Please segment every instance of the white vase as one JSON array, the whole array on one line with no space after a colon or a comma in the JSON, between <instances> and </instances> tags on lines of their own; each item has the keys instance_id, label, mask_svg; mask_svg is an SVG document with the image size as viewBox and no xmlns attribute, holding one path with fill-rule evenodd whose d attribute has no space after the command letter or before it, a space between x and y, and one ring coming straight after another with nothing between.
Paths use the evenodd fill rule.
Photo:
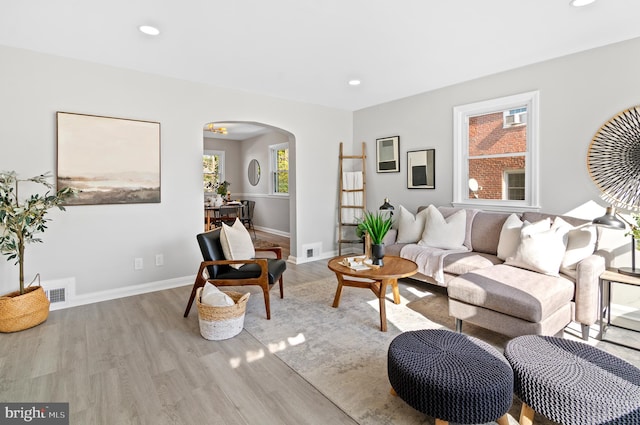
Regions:
<instances>
[{"instance_id":1,"label":"white vase","mask_svg":"<svg viewBox=\"0 0 640 425\"><path fill-rule=\"evenodd\" d=\"M217 194L215 199L214 202L214 207L219 207L223 205L223 199L221 195L219 194Z\"/></svg>"}]
</instances>

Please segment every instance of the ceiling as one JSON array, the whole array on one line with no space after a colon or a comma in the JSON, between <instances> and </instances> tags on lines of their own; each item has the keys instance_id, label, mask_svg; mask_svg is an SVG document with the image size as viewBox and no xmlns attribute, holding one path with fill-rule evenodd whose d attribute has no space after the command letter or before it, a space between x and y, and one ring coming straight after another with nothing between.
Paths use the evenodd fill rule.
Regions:
<instances>
[{"instance_id":1,"label":"ceiling","mask_svg":"<svg viewBox=\"0 0 640 425\"><path fill-rule=\"evenodd\" d=\"M0 15L0 45L11 46L192 81L349 110L355 110L556 57L640 36L640 0L601 0L582 8L571 7L568 0L330 0L183 0L179 1L161 0L28 0L3 2ZM156 25L162 33L154 38L140 33L137 28L144 24ZM354 77L363 83L355 88L346 83Z\"/></svg>"},{"instance_id":2,"label":"ceiling","mask_svg":"<svg viewBox=\"0 0 640 425\"><path fill-rule=\"evenodd\" d=\"M227 134L214 133L207 129L208 128L208 124L204 126L204 138L210 138L230 140L241 141L256 137L262 134L265 134L271 131L269 127L261 124L255 124L247 122L214 122L214 128L224 128L227 130Z\"/></svg>"}]
</instances>

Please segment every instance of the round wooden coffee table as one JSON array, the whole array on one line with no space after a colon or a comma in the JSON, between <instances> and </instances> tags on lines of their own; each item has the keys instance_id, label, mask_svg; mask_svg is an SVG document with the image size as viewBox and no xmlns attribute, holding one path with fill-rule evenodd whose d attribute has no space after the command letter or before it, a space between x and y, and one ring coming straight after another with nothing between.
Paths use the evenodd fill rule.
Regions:
<instances>
[{"instance_id":1,"label":"round wooden coffee table","mask_svg":"<svg viewBox=\"0 0 640 425\"><path fill-rule=\"evenodd\" d=\"M340 256L330 260L327 267L334 272L338 280L338 285L332 307L337 308L339 304L343 286L362 288L367 288L373 291L379 299L380 313L380 325L381 331L386 332L387 328L385 301L387 287L391 285L395 304L400 304L400 297L397 282L398 278L408 277L416 273L418 269L417 265L412 261L396 256L384 256L384 266L377 269L369 269L357 271L341 264L342 259L351 256ZM369 281L364 281L348 279L348 277L355 277L367 279Z\"/></svg>"}]
</instances>

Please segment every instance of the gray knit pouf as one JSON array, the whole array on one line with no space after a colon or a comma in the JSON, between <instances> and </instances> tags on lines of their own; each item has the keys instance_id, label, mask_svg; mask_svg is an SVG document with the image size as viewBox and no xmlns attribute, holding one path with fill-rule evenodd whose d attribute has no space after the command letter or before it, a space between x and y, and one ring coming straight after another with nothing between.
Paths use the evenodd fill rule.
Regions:
<instances>
[{"instance_id":1,"label":"gray knit pouf","mask_svg":"<svg viewBox=\"0 0 640 425\"><path fill-rule=\"evenodd\" d=\"M428 415L442 420L464 424L484 423L498 419L506 413L512 404L513 394L513 373L509 364L499 351L488 344L478 339L446 330L420 330L402 333L391 342L388 352L388 374L391 385L400 398L415 409Z\"/></svg>"},{"instance_id":2,"label":"gray knit pouf","mask_svg":"<svg viewBox=\"0 0 640 425\"><path fill-rule=\"evenodd\" d=\"M508 343L504 354L514 369L515 381L514 391L517 396L535 411L556 422L567 425L600 425L605 424L640 425L640 369L615 356L581 342L546 336L527 335L515 338Z\"/></svg>"}]
</instances>

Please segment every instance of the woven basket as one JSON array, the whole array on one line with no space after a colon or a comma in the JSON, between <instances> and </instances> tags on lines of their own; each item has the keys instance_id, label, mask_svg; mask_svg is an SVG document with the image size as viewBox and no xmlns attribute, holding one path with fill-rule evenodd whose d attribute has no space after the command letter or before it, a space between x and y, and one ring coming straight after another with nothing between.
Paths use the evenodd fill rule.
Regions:
<instances>
[{"instance_id":1,"label":"woven basket","mask_svg":"<svg viewBox=\"0 0 640 425\"><path fill-rule=\"evenodd\" d=\"M43 289L39 286L27 287L24 294L20 296L19 291L13 292L0 296L0 332L14 332L24 330L35 326L43 322L48 318L50 301L47 298Z\"/></svg>"},{"instance_id":2,"label":"woven basket","mask_svg":"<svg viewBox=\"0 0 640 425\"><path fill-rule=\"evenodd\" d=\"M222 291L233 299L235 303L233 306L216 307L200 303L202 288L198 288L196 295L196 302L198 313L200 332L203 337L208 340L221 340L230 338L240 333L243 329L246 306L250 293L243 294L231 291Z\"/></svg>"}]
</instances>

